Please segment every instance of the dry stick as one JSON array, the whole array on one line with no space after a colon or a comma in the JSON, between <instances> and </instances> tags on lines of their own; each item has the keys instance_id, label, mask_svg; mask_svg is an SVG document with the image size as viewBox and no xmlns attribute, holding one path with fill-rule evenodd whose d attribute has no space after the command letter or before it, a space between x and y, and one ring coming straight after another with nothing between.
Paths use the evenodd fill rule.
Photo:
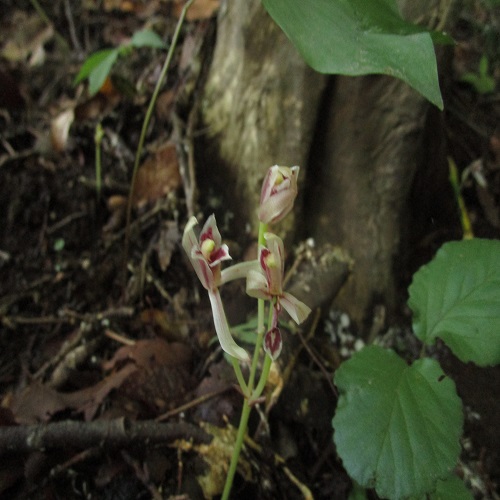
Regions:
<instances>
[{"instance_id":1,"label":"dry stick","mask_svg":"<svg viewBox=\"0 0 500 500\"><path fill-rule=\"evenodd\" d=\"M180 14L170 46L163 66L148 107L143 124L136 153L127 205L127 210L123 270L123 284L125 290L129 246L130 240L130 226L133 194L140 160L147 131L161 87L164 81L172 59L175 48L176 48L182 25L188 10L194 0L187 0Z\"/></svg>"},{"instance_id":2,"label":"dry stick","mask_svg":"<svg viewBox=\"0 0 500 500\"><path fill-rule=\"evenodd\" d=\"M17 454L54 449L65 449L70 448L83 449L97 447L109 449L126 447L136 445L147 445L171 442L180 439L192 440L206 444L210 443L211 437L198 427L187 423L160 423L153 421L131 421L125 418L120 418L115 420L90 422L66 421L36 425L0 427L0 455Z\"/></svg>"}]
</instances>

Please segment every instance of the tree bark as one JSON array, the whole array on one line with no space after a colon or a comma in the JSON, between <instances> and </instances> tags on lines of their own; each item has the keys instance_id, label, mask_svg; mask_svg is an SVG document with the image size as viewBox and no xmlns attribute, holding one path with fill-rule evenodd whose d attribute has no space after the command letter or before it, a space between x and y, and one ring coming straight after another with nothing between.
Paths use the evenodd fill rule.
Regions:
<instances>
[{"instance_id":1,"label":"tree bark","mask_svg":"<svg viewBox=\"0 0 500 500\"><path fill-rule=\"evenodd\" d=\"M356 323L361 324L376 303L385 304L390 310L395 304L395 288L394 268L401 244L401 230L408 216L407 202L415 174L422 157L424 126L429 105L423 98L401 81L386 76L368 76L356 78L338 77L334 87L321 145L314 166L315 178L308 205L311 234L319 244L327 242L340 245L350 254L354 261L353 273L337 300L337 306L348 311Z\"/></svg>"},{"instance_id":2,"label":"tree bark","mask_svg":"<svg viewBox=\"0 0 500 500\"><path fill-rule=\"evenodd\" d=\"M267 168L275 164L304 166L307 160L317 115L319 102L326 78L309 68L293 46L263 8L259 0L229 0L222 3L219 15L216 46L202 101L201 116L207 134L198 146L198 181L201 191L208 189L207 182L217 176L213 190L223 198L223 204L234 212L236 225L243 227L250 222L255 227L256 213L262 181ZM294 228L293 217L287 217L283 231ZM303 183L304 173L299 176L299 183Z\"/></svg>"},{"instance_id":3,"label":"tree bark","mask_svg":"<svg viewBox=\"0 0 500 500\"><path fill-rule=\"evenodd\" d=\"M328 103L323 130L317 128L320 135L316 155L309 169L314 175L306 213L311 229L311 235L320 243L326 242L341 245L354 260L353 272L336 300L336 306L348 312L355 323L367 332L370 326L374 309L383 306L390 315L405 297L399 297L398 279L407 263L410 238L414 239L409 226L411 221L420 220L420 226L426 225L418 214L424 211L429 217L440 201L444 192L453 202L453 196L447 180L447 166L444 150L443 120L429 102L404 82L387 76L370 75L362 77L337 77ZM406 18L426 23L439 23L442 30L453 18L453 0L448 9L444 9L442 0L427 0L418 4L402 0L400 6ZM452 218L452 213L447 206L440 205L441 210ZM439 51L438 62L442 63L446 52ZM416 184L420 190L417 194L414 189ZM443 11L448 17L442 20ZM417 173L419 182L414 183ZM429 151L437 153L433 157Z\"/></svg>"}]
</instances>

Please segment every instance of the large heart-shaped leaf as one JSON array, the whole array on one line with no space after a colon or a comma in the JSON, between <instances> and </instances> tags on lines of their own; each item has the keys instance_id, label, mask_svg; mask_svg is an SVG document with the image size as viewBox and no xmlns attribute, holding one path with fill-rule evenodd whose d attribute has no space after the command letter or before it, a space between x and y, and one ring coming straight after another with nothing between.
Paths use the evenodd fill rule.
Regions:
<instances>
[{"instance_id":1,"label":"large heart-shaped leaf","mask_svg":"<svg viewBox=\"0 0 500 500\"><path fill-rule=\"evenodd\" d=\"M378 495L384 498L398 498L420 495L434 490L438 479L447 477L455 465L460 451L459 439L462 431L463 418L460 399L457 395L453 381L444 375L438 363L431 359L422 359L409 366L395 353L376 346L371 346L363 349L341 365L334 377L340 394L336 414L333 420L334 438L338 453L349 475L362 486L376 489Z\"/></svg>"},{"instance_id":2,"label":"large heart-shaped leaf","mask_svg":"<svg viewBox=\"0 0 500 500\"><path fill-rule=\"evenodd\" d=\"M308 64L316 70L322 73L351 75L376 74L386 74L402 79L442 110L443 106L438 79L435 55L431 35L425 29L406 22L399 15L395 0L316 0L309 2L302 0L263 0L263 4L271 16L292 42Z\"/></svg>"},{"instance_id":3,"label":"large heart-shaped leaf","mask_svg":"<svg viewBox=\"0 0 500 500\"><path fill-rule=\"evenodd\" d=\"M500 241L479 239L446 243L437 253L434 259L415 273L409 292L408 306L413 310L413 326L415 334L423 341L430 345L439 337L451 348L455 355L465 362L472 361L480 366L491 365L500 363Z\"/></svg>"}]
</instances>

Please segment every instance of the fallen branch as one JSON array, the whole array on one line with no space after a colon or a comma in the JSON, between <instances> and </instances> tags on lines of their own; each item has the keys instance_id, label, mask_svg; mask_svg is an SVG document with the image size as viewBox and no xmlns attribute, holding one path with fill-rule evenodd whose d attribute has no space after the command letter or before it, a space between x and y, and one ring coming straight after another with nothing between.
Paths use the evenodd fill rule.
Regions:
<instances>
[{"instance_id":1,"label":"fallen branch","mask_svg":"<svg viewBox=\"0 0 500 500\"><path fill-rule=\"evenodd\" d=\"M109 449L114 448L122 448L137 445L147 445L171 442L178 439L184 439L207 444L211 441L211 437L198 427L188 423L160 423L152 421L136 422L123 418L107 421L82 422L76 421L65 421L46 424L23 426L0 427L0 455L11 454L19 454L36 451L61 448L72 448L83 449L97 446Z\"/></svg>"}]
</instances>

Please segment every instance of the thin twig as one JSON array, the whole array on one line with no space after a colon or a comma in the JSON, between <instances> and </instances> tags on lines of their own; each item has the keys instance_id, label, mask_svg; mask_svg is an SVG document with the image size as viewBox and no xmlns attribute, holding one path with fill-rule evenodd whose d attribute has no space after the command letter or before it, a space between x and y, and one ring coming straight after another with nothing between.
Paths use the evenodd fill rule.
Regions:
<instances>
[{"instance_id":1,"label":"thin twig","mask_svg":"<svg viewBox=\"0 0 500 500\"><path fill-rule=\"evenodd\" d=\"M338 397L338 392L332 380L332 374L328 372L321 362L317 356L308 344L308 340L305 339L299 329L298 331L298 335L301 342L303 346L306 350L316 365L317 365L327 381L334 395ZM314 319L314 323L310 331L310 332L314 332L318 323L320 314L319 315L320 310L318 309L317 313Z\"/></svg>"},{"instance_id":2,"label":"thin twig","mask_svg":"<svg viewBox=\"0 0 500 500\"><path fill-rule=\"evenodd\" d=\"M191 409L201 404L234 388L233 386L228 386L221 389L214 391L199 397L183 405L173 409L159 416L155 419L157 422L161 422L167 420L172 417L186 411Z\"/></svg>"}]
</instances>

